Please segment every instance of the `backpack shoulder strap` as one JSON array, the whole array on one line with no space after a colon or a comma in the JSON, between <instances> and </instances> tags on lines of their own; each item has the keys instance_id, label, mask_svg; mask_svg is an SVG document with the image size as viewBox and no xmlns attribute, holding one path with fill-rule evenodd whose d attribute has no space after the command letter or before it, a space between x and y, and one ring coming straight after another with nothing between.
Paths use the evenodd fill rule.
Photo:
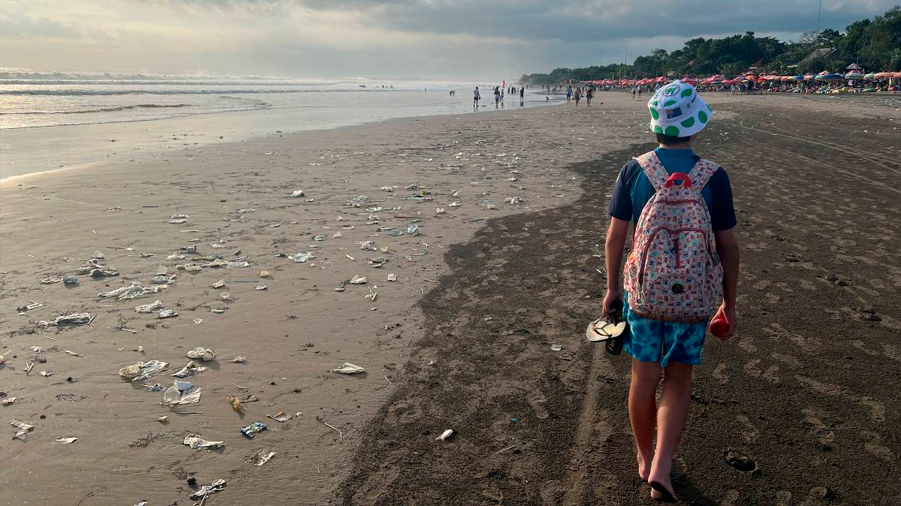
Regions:
<instances>
[{"instance_id":1,"label":"backpack shoulder strap","mask_svg":"<svg viewBox=\"0 0 901 506\"><path fill-rule=\"evenodd\" d=\"M669 176L658 157L654 151L650 151L636 158L644 173L646 175L656 191L659 192L663 189Z\"/></svg>"},{"instance_id":2,"label":"backpack shoulder strap","mask_svg":"<svg viewBox=\"0 0 901 506\"><path fill-rule=\"evenodd\" d=\"M720 166L706 159L701 158L690 171L689 176L692 182L692 187L700 192L709 181L716 171L720 169Z\"/></svg>"}]
</instances>

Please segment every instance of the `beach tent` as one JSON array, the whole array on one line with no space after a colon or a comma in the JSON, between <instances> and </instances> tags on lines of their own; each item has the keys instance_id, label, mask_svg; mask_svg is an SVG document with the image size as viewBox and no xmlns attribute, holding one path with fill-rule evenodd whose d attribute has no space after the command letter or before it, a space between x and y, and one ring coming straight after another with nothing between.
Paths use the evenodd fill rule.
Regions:
<instances>
[{"instance_id":1,"label":"beach tent","mask_svg":"<svg viewBox=\"0 0 901 506\"><path fill-rule=\"evenodd\" d=\"M815 79L815 75L811 73L809 73L803 76L803 80L808 81L813 80Z\"/></svg>"},{"instance_id":2,"label":"beach tent","mask_svg":"<svg viewBox=\"0 0 901 506\"><path fill-rule=\"evenodd\" d=\"M875 75L877 74L870 72L872 73L865 74L863 78L863 79L867 80L871 80L875 79Z\"/></svg>"},{"instance_id":3,"label":"beach tent","mask_svg":"<svg viewBox=\"0 0 901 506\"><path fill-rule=\"evenodd\" d=\"M851 80L858 79L862 79L864 78L864 74L860 72L856 71L852 71L845 74L844 78L847 79Z\"/></svg>"}]
</instances>

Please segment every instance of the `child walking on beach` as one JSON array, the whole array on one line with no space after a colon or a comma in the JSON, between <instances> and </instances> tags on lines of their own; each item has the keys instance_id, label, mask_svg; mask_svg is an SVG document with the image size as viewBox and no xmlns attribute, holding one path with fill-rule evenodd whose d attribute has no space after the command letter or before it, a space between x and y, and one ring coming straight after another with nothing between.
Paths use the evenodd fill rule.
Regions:
<instances>
[{"instance_id":1,"label":"child walking on beach","mask_svg":"<svg viewBox=\"0 0 901 506\"><path fill-rule=\"evenodd\" d=\"M638 475L652 486L651 497L662 501L676 501L670 475L674 455L689 413L693 366L700 364L708 323L716 312L717 336L726 341L734 334L736 323L735 308L740 252L732 230L736 223L729 177L723 168L694 154L692 143L709 122L711 111L693 87L678 80L660 88L650 99L651 129L656 135L659 147L623 165L616 182L609 208L611 218L606 239L607 293L603 303L604 313L609 315L618 301L623 301L623 315L632 333L622 345L632 357L628 408L637 450ZM625 295L619 286L622 258L630 222L634 223L633 244L624 271ZM655 397L662 373L663 390L658 405Z\"/></svg>"}]
</instances>

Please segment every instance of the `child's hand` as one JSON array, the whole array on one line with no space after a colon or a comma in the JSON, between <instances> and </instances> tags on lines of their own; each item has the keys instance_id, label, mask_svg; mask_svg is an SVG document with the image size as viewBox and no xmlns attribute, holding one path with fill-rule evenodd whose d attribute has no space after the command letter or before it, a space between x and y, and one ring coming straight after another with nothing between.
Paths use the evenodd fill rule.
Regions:
<instances>
[{"instance_id":1,"label":"child's hand","mask_svg":"<svg viewBox=\"0 0 901 506\"><path fill-rule=\"evenodd\" d=\"M731 339L735 334L737 323L734 307L727 306L725 302L720 306L713 320L723 319L725 316L725 320L728 325L728 329L724 332L717 336L721 341L725 342Z\"/></svg>"},{"instance_id":2,"label":"child's hand","mask_svg":"<svg viewBox=\"0 0 901 506\"><path fill-rule=\"evenodd\" d=\"M621 299L621 290L612 290L608 289L605 296L602 307L603 316L606 318L611 314L613 305L616 301Z\"/></svg>"}]
</instances>

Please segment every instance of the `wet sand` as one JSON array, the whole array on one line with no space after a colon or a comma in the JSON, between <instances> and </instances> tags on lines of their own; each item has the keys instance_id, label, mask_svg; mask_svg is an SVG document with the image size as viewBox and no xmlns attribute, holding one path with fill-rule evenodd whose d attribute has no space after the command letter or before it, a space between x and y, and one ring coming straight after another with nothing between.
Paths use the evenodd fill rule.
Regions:
<instances>
[{"instance_id":1,"label":"wet sand","mask_svg":"<svg viewBox=\"0 0 901 506\"><path fill-rule=\"evenodd\" d=\"M600 268L607 197L620 164L647 147L645 107L624 93L599 94L591 109L568 106L404 120L176 152L152 163L107 165L35 177L0 187L0 340L2 391L18 399L0 412L36 426L25 441L8 439L0 448L0 504L190 504L189 475L202 484L225 478L229 486L208 499L209 504L639 504L649 491L636 480L625 402L629 363L583 341L583 331L603 296ZM898 103L891 98L723 97L708 99L718 114L699 151L727 167L735 185L744 258L740 305L741 333L730 345L711 342L696 376L695 406L679 459L678 491L690 504L804 503L826 486L826 498L852 504L891 504L898 447L898 342L899 234ZM156 358L171 365L145 383L169 385L194 346L215 348L218 358L189 380L204 390L199 404L161 407L162 395L118 378L119 367ZM96 294L138 281L147 287L160 265L177 276L161 293L130 301L98 299ZM75 289L39 280L76 271L98 249L121 276L96 281L82 275ZM209 255L250 262L249 268L205 267L193 275L175 266ZM38 322L83 310L97 316L91 324L68 329L42 328ZM752 456L760 470L745 475L722 462L726 448ZM223 450L193 450L182 443L188 433L226 442ZM171 320L133 311L157 298L179 315ZM366 368L366 375L345 376L328 372L347 361ZM259 448L278 452L261 468L244 461ZM227 395L256 396L239 415L228 405ZM256 420L270 428L250 441L238 429ZM308 251L316 257L303 264L276 255ZM169 254L194 245L199 253L168 261ZM367 276L367 284L334 289L355 275ZM280 410L293 415L285 424L265 417ZM20 316L15 308L34 301L45 304ZM445 428L459 432L445 443L434 441ZM184 224L168 224L176 213L190 216ZM72 445L55 442L68 435L80 438ZM378 269L367 261L379 257L389 260ZM374 241L377 251L360 250L364 241ZM422 234L405 234L415 224Z\"/></svg>"},{"instance_id":2,"label":"wet sand","mask_svg":"<svg viewBox=\"0 0 901 506\"><path fill-rule=\"evenodd\" d=\"M684 504L898 504L899 408L901 313L898 309L901 284L901 165L897 156L898 101L892 108L868 109L874 102L769 97L751 103L713 96L710 101L721 114L701 140L698 151L728 168L733 183L743 258L739 301L740 331L728 345L710 337L702 365L696 369L691 416L675 467L675 487ZM653 145L633 146L569 168L581 176L583 195L574 203L547 211L491 219L472 241L447 252L452 270L421 303L428 329L404 372L409 377L367 429L351 479L344 483L335 504L489 504L602 505L651 504L649 487L638 479L626 405L629 376L629 357L612 357L584 339L584 327L596 314L604 294L603 257L604 209L620 164ZM457 431L447 443L434 440L445 428ZM726 463L738 457L748 465L744 472ZM834 113L818 112L816 123L808 119L819 106Z\"/></svg>"}]
</instances>

